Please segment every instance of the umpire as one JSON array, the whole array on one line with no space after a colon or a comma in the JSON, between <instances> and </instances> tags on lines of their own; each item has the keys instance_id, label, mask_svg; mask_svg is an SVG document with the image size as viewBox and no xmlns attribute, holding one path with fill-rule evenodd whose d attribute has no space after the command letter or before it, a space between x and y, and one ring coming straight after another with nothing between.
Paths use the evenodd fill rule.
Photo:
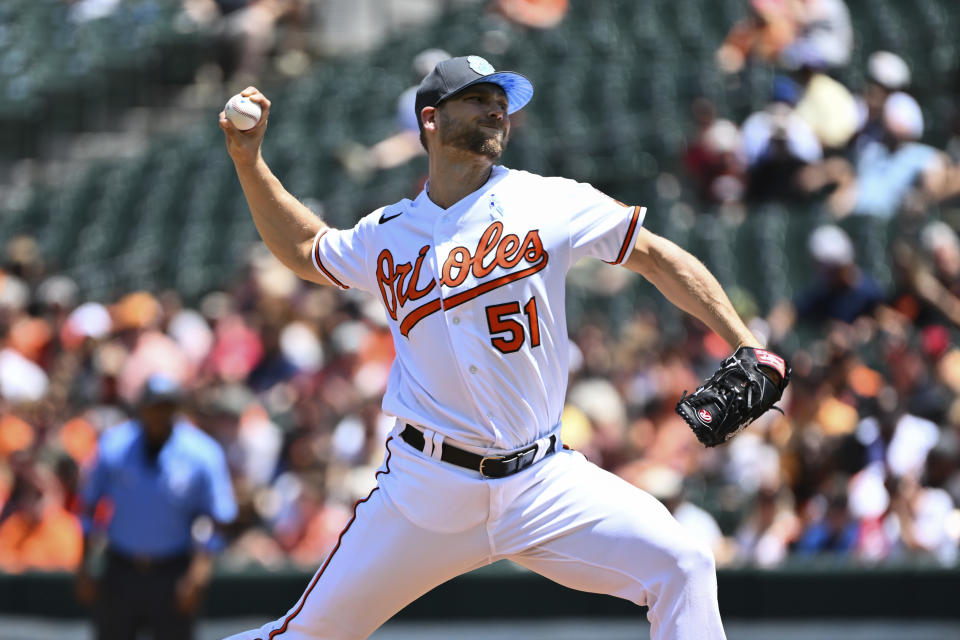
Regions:
<instances>
[{"instance_id":1,"label":"umpire","mask_svg":"<svg viewBox=\"0 0 960 640\"><path fill-rule=\"evenodd\" d=\"M221 524L233 521L237 510L225 457L218 443L178 414L183 399L180 387L170 379L159 375L149 378L139 401L135 418L105 431L100 441L98 459L81 492L84 514L84 560L77 574L77 596L83 602L94 605L97 640L134 640L145 636L154 640L190 640L193 636L194 618L212 572L213 554L220 542L210 519ZM102 520L106 523L105 567L99 580L94 582L89 566L91 539Z\"/></svg>"}]
</instances>

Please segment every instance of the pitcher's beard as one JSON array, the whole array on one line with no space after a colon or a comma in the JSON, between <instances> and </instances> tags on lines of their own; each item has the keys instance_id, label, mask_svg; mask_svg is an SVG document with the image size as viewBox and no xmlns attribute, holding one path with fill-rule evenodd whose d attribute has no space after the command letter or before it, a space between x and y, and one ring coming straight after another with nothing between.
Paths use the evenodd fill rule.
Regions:
<instances>
[{"instance_id":1,"label":"pitcher's beard","mask_svg":"<svg viewBox=\"0 0 960 640\"><path fill-rule=\"evenodd\" d=\"M442 117L440 136L441 144L483 156L494 161L500 158L506 147L507 139L505 132L498 134L493 134L477 125L455 125L448 119Z\"/></svg>"}]
</instances>

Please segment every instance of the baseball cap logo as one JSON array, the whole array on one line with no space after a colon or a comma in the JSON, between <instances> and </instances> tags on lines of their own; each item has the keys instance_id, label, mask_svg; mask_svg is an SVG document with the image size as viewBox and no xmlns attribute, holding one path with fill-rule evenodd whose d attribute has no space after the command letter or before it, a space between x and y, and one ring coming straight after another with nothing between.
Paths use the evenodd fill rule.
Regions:
<instances>
[{"instance_id":1,"label":"baseball cap logo","mask_svg":"<svg viewBox=\"0 0 960 640\"><path fill-rule=\"evenodd\" d=\"M479 75L487 75L495 73L494 67L485 59L479 56L472 55L467 57L468 66Z\"/></svg>"},{"instance_id":2,"label":"baseball cap logo","mask_svg":"<svg viewBox=\"0 0 960 640\"><path fill-rule=\"evenodd\" d=\"M708 410L702 408L696 413L701 421L708 424L712 421L712 416Z\"/></svg>"}]
</instances>

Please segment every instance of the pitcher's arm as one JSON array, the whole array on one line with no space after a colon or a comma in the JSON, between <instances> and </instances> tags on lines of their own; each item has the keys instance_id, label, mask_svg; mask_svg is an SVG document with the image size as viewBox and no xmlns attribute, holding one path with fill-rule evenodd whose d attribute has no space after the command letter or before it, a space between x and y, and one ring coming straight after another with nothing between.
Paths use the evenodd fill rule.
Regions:
<instances>
[{"instance_id":1,"label":"pitcher's arm","mask_svg":"<svg viewBox=\"0 0 960 640\"><path fill-rule=\"evenodd\" d=\"M645 229L641 229L631 255L623 265L644 276L674 305L702 321L735 349L741 346L757 347L761 345L739 316L718 281L698 259L672 242Z\"/></svg>"},{"instance_id":2,"label":"pitcher's arm","mask_svg":"<svg viewBox=\"0 0 960 640\"><path fill-rule=\"evenodd\" d=\"M232 159L255 225L267 248L286 266L303 279L320 284L332 284L314 268L311 256L312 244L317 233L327 226L323 221L286 190L267 165L261 154L261 145L265 132L270 109L270 101L254 87L249 87L241 93L262 107L262 115L256 126L246 131L239 130L227 119L224 113L220 113L219 123L226 136L227 151Z\"/></svg>"}]
</instances>

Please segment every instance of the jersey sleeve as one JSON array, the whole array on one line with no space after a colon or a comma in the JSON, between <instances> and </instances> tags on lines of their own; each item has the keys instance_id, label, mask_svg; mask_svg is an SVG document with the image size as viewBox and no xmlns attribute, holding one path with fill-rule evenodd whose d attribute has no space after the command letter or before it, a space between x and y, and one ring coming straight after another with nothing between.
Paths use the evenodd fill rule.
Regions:
<instances>
[{"instance_id":1,"label":"jersey sleeve","mask_svg":"<svg viewBox=\"0 0 960 640\"><path fill-rule=\"evenodd\" d=\"M594 257L612 264L621 264L626 260L635 242L646 212L646 207L624 205L589 185L570 181L562 191L563 205L568 213L568 224L572 265L584 257Z\"/></svg>"},{"instance_id":2,"label":"jersey sleeve","mask_svg":"<svg viewBox=\"0 0 960 640\"><path fill-rule=\"evenodd\" d=\"M362 219L354 228L342 230L330 228L320 230L315 237L312 250L312 260L315 268L331 283L342 289L356 288L370 291L369 274L369 263L365 239L367 235L364 222Z\"/></svg>"}]
</instances>

